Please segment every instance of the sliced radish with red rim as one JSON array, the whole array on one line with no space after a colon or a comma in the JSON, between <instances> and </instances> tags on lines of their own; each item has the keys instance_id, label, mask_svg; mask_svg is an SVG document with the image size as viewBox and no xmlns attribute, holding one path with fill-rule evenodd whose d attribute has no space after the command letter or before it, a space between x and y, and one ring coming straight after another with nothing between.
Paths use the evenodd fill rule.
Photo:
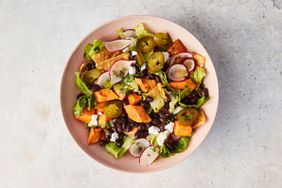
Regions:
<instances>
[{"instance_id":1,"label":"sliced radish with red rim","mask_svg":"<svg viewBox=\"0 0 282 188\"><path fill-rule=\"evenodd\" d=\"M150 144L148 140L144 138L139 139L135 140L135 141L131 146L129 149L129 152L133 157L138 158L139 158L145 149L150 146Z\"/></svg>"},{"instance_id":2,"label":"sliced radish with red rim","mask_svg":"<svg viewBox=\"0 0 282 188\"><path fill-rule=\"evenodd\" d=\"M139 159L139 163L144 166L148 166L152 164L157 158L159 155L159 150L158 148L153 146L150 146L146 148L141 155L141 157Z\"/></svg>"},{"instance_id":3,"label":"sliced radish with red rim","mask_svg":"<svg viewBox=\"0 0 282 188\"><path fill-rule=\"evenodd\" d=\"M170 61L170 65L178 63L182 63L184 60L189 58L190 59L193 57L192 54L191 54L187 52L183 53L181 53L176 55L172 57Z\"/></svg>"},{"instance_id":4,"label":"sliced radish with red rim","mask_svg":"<svg viewBox=\"0 0 282 188\"><path fill-rule=\"evenodd\" d=\"M183 65L187 68L188 72L190 72L194 71L194 70L196 66L196 64L194 60L192 59L186 59L183 61Z\"/></svg>"},{"instance_id":5,"label":"sliced radish with red rim","mask_svg":"<svg viewBox=\"0 0 282 188\"><path fill-rule=\"evenodd\" d=\"M182 64L174 64L168 68L167 73L169 79L173 81L182 81L186 79L184 78L188 76L188 72L186 67Z\"/></svg>"},{"instance_id":6,"label":"sliced radish with red rim","mask_svg":"<svg viewBox=\"0 0 282 188\"><path fill-rule=\"evenodd\" d=\"M109 70L110 74L111 83L113 84L117 83L121 81L123 76L126 76L129 72L130 66L136 62L135 60L118 60L120 61L116 61L111 67L110 72Z\"/></svg>"},{"instance_id":7,"label":"sliced radish with red rim","mask_svg":"<svg viewBox=\"0 0 282 188\"><path fill-rule=\"evenodd\" d=\"M108 51L113 52L119 51L124 49L131 45L132 44L132 40L128 39L118 39L116 40L105 42L105 47Z\"/></svg>"},{"instance_id":8,"label":"sliced radish with red rim","mask_svg":"<svg viewBox=\"0 0 282 188\"><path fill-rule=\"evenodd\" d=\"M96 84L103 88L104 86L104 84L106 81L110 81L110 75L109 71L102 73L97 79Z\"/></svg>"}]
</instances>

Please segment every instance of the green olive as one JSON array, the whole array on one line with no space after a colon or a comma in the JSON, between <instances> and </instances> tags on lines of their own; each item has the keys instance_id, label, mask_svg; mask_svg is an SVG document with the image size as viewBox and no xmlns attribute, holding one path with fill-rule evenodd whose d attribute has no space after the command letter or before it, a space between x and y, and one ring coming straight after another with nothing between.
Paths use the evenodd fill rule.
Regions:
<instances>
[{"instance_id":1,"label":"green olive","mask_svg":"<svg viewBox=\"0 0 282 188\"><path fill-rule=\"evenodd\" d=\"M138 40L137 45L137 47L141 52L146 53L152 51L154 49L155 45L154 41L152 37L147 36L145 37L144 37Z\"/></svg>"},{"instance_id":2,"label":"green olive","mask_svg":"<svg viewBox=\"0 0 282 188\"><path fill-rule=\"evenodd\" d=\"M122 102L118 100L114 100L112 101L108 101L105 105L103 109L103 110L105 114L108 118L115 118L119 117L122 113Z\"/></svg>"},{"instance_id":3,"label":"green olive","mask_svg":"<svg viewBox=\"0 0 282 188\"><path fill-rule=\"evenodd\" d=\"M165 63L164 56L162 53L163 52L154 52L148 59L148 73L150 74L161 71Z\"/></svg>"},{"instance_id":4,"label":"green olive","mask_svg":"<svg viewBox=\"0 0 282 188\"><path fill-rule=\"evenodd\" d=\"M143 66L141 65L145 64L145 59L141 51L137 51L136 60L139 66Z\"/></svg>"},{"instance_id":5,"label":"green olive","mask_svg":"<svg viewBox=\"0 0 282 188\"><path fill-rule=\"evenodd\" d=\"M98 78L101 72L101 70L97 69L92 69L90 70L85 72L82 77L85 82L89 84L93 83L95 80L96 79Z\"/></svg>"},{"instance_id":6,"label":"green olive","mask_svg":"<svg viewBox=\"0 0 282 188\"><path fill-rule=\"evenodd\" d=\"M168 33L156 33L154 36L154 41L157 47L158 47L163 50L166 50L171 46L172 42L172 41Z\"/></svg>"},{"instance_id":7,"label":"green olive","mask_svg":"<svg viewBox=\"0 0 282 188\"><path fill-rule=\"evenodd\" d=\"M198 116L198 111L196 109L190 108L186 108L182 110L177 114L177 120L182 124L187 126L191 125L197 120Z\"/></svg>"}]
</instances>

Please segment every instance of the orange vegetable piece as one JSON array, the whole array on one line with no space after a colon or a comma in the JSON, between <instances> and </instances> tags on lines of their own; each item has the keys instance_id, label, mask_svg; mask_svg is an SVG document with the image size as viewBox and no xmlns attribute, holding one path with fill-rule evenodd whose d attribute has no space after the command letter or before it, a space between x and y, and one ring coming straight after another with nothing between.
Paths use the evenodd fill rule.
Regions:
<instances>
[{"instance_id":1,"label":"orange vegetable piece","mask_svg":"<svg viewBox=\"0 0 282 188\"><path fill-rule=\"evenodd\" d=\"M178 121L173 122L175 123L174 128L174 134L177 136L192 136L192 126L187 126L183 125Z\"/></svg>"},{"instance_id":2,"label":"orange vegetable piece","mask_svg":"<svg viewBox=\"0 0 282 188\"><path fill-rule=\"evenodd\" d=\"M112 100L119 99L118 97L112 90L108 89L101 89L101 90L94 92L94 96L97 102L103 102Z\"/></svg>"},{"instance_id":3,"label":"orange vegetable piece","mask_svg":"<svg viewBox=\"0 0 282 188\"><path fill-rule=\"evenodd\" d=\"M195 121L192 125L192 128L195 129L199 127L205 123L207 118L206 117L206 116L203 110L201 109L199 109L198 113L198 117L196 121L196 123Z\"/></svg>"},{"instance_id":4,"label":"orange vegetable piece","mask_svg":"<svg viewBox=\"0 0 282 188\"><path fill-rule=\"evenodd\" d=\"M89 123L91 121L91 117L95 112L94 108L93 110L92 108L89 112L86 108L81 112L80 116L74 116L75 118L76 119L85 123Z\"/></svg>"},{"instance_id":5,"label":"orange vegetable piece","mask_svg":"<svg viewBox=\"0 0 282 188\"><path fill-rule=\"evenodd\" d=\"M192 90L196 88L196 84L191 80L193 79L186 79L186 80L175 82L170 82L171 87L177 90L184 89L190 89Z\"/></svg>"},{"instance_id":6,"label":"orange vegetable piece","mask_svg":"<svg viewBox=\"0 0 282 188\"><path fill-rule=\"evenodd\" d=\"M142 96L141 96L136 93L132 93L128 95L127 99L129 104L131 105L135 105L139 103L142 99Z\"/></svg>"},{"instance_id":7,"label":"orange vegetable piece","mask_svg":"<svg viewBox=\"0 0 282 188\"><path fill-rule=\"evenodd\" d=\"M104 131L101 131L100 139L98 140L102 140L106 141L107 139L105 136L105 135Z\"/></svg>"},{"instance_id":8,"label":"orange vegetable piece","mask_svg":"<svg viewBox=\"0 0 282 188\"><path fill-rule=\"evenodd\" d=\"M145 79L135 78L135 81L139 87L143 92L147 92L155 87L157 84L155 80Z\"/></svg>"},{"instance_id":9,"label":"orange vegetable piece","mask_svg":"<svg viewBox=\"0 0 282 188\"><path fill-rule=\"evenodd\" d=\"M97 109L97 112L103 112L103 109L105 105L105 102L99 102L101 103L97 103L95 106L96 111Z\"/></svg>"},{"instance_id":10,"label":"orange vegetable piece","mask_svg":"<svg viewBox=\"0 0 282 188\"><path fill-rule=\"evenodd\" d=\"M187 52L187 49L186 48L181 41L182 40L177 39L177 40L173 42L173 43L167 50L170 55L173 56L180 53L185 52Z\"/></svg>"},{"instance_id":11,"label":"orange vegetable piece","mask_svg":"<svg viewBox=\"0 0 282 188\"><path fill-rule=\"evenodd\" d=\"M141 106L127 105L125 106L124 107L124 108L128 116L128 118L136 122L141 123L146 123L151 122L151 120L150 116L146 113L145 109Z\"/></svg>"},{"instance_id":12,"label":"orange vegetable piece","mask_svg":"<svg viewBox=\"0 0 282 188\"><path fill-rule=\"evenodd\" d=\"M88 138L88 143L89 145L94 144L98 142L100 138L102 129L100 128L95 128L91 127L90 132Z\"/></svg>"}]
</instances>

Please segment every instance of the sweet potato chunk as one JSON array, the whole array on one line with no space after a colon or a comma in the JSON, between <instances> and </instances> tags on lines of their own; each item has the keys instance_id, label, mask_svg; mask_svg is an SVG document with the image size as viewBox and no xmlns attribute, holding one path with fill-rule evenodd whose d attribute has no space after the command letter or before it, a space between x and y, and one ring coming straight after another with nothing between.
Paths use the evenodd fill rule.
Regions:
<instances>
[{"instance_id":1,"label":"sweet potato chunk","mask_svg":"<svg viewBox=\"0 0 282 188\"><path fill-rule=\"evenodd\" d=\"M97 102L103 102L112 100L119 99L119 98L112 90L108 89L101 89L101 90L94 92L94 96Z\"/></svg>"},{"instance_id":2,"label":"sweet potato chunk","mask_svg":"<svg viewBox=\"0 0 282 188\"><path fill-rule=\"evenodd\" d=\"M136 93L132 93L128 95L127 98L129 104L131 105L135 105L139 103L142 99L142 96L141 96Z\"/></svg>"},{"instance_id":3,"label":"sweet potato chunk","mask_svg":"<svg viewBox=\"0 0 282 188\"><path fill-rule=\"evenodd\" d=\"M175 121L174 130L174 134L177 136L192 136L192 126L188 126L182 125L179 121Z\"/></svg>"},{"instance_id":4,"label":"sweet potato chunk","mask_svg":"<svg viewBox=\"0 0 282 188\"><path fill-rule=\"evenodd\" d=\"M74 116L75 118L76 119L85 123L89 123L91 121L91 117L95 112L94 108L93 110L92 108L89 112L86 108L81 112L80 116Z\"/></svg>"},{"instance_id":5,"label":"sweet potato chunk","mask_svg":"<svg viewBox=\"0 0 282 188\"><path fill-rule=\"evenodd\" d=\"M177 90L184 89L190 89L192 90L196 88L196 84L191 80L193 79L187 79L183 81L174 82L170 82L171 87Z\"/></svg>"},{"instance_id":6,"label":"sweet potato chunk","mask_svg":"<svg viewBox=\"0 0 282 188\"><path fill-rule=\"evenodd\" d=\"M180 53L185 52L187 51L186 47L185 47L181 41L182 40L176 39L178 40L174 41L174 43L169 47L167 51L168 51L171 56L173 56Z\"/></svg>"},{"instance_id":7,"label":"sweet potato chunk","mask_svg":"<svg viewBox=\"0 0 282 188\"><path fill-rule=\"evenodd\" d=\"M128 118L136 122L141 123L146 123L151 122L151 120L150 116L146 113L145 109L141 106L127 105L125 106L124 107L124 108L128 116Z\"/></svg>"},{"instance_id":8,"label":"sweet potato chunk","mask_svg":"<svg viewBox=\"0 0 282 188\"><path fill-rule=\"evenodd\" d=\"M155 87L157 83L156 82L155 80L145 79L135 78L135 81L139 87L143 92L147 92Z\"/></svg>"},{"instance_id":9,"label":"sweet potato chunk","mask_svg":"<svg viewBox=\"0 0 282 188\"><path fill-rule=\"evenodd\" d=\"M93 126L90 130L90 132L88 138L88 143L89 145L94 144L98 142L100 138L102 129L100 128L93 128Z\"/></svg>"}]
</instances>

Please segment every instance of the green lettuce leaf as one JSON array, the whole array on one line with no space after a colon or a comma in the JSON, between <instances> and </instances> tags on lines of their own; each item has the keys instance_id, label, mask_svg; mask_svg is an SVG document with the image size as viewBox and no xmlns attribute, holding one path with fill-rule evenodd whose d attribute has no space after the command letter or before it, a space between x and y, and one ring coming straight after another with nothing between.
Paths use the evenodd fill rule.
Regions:
<instances>
[{"instance_id":1,"label":"green lettuce leaf","mask_svg":"<svg viewBox=\"0 0 282 188\"><path fill-rule=\"evenodd\" d=\"M84 96L80 96L76 101L75 105L73 107L73 112L75 116L80 116L82 111L86 105L87 103L87 96L83 95Z\"/></svg>"},{"instance_id":2,"label":"green lettuce leaf","mask_svg":"<svg viewBox=\"0 0 282 188\"><path fill-rule=\"evenodd\" d=\"M190 137L181 137L179 141L177 143L174 150L171 152L175 153L179 153L185 151L187 149L190 139Z\"/></svg>"},{"instance_id":3,"label":"green lettuce leaf","mask_svg":"<svg viewBox=\"0 0 282 188\"><path fill-rule=\"evenodd\" d=\"M104 41L100 40L94 40L92 44L90 44L90 43L85 46L84 51L84 58L89 59L87 60L91 60L94 54L96 54L100 52L100 51L104 46Z\"/></svg>"},{"instance_id":4,"label":"green lettuce leaf","mask_svg":"<svg viewBox=\"0 0 282 188\"><path fill-rule=\"evenodd\" d=\"M209 98L204 96L198 99L196 104L193 104L189 105L182 103L179 99L179 104L181 107L192 108L192 107L195 108L199 108L204 104L206 103L204 102L207 102Z\"/></svg>"},{"instance_id":5,"label":"green lettuce leaf","mask_svg":"<svg viewBox=\"0 0 282 188\"><path fill-rule=\"evenodd\" d=\"M87 109L89 112L94 105L94 98L92 94L91 96L87 97Z\"/></svg>"},{"instance_id":6,"label":"green lettuce leaf","mask_svg":"<svg viewBox=\"0 0 282 188\"><path fill-rule=\"evenodd\" d=\"M191 77L193 81L194 81L198 84L200 84L205 76L206 74L205 69L201 67L196 67L196 68L193 73L192 73L190 77Z\"/></svg>"},{"instance_id":7,"label":"green lettuce leaf","mask_svg":"<svg viewBox=\"0 0 282 188\"><path fill-rule=\"evenodd\" d=\"M134 27L136 35L138 39L142 38L146 36L150 36L153 37L154 35L146 30L143 23L141 23L139 24Z\"/></svg>"},{"instance_id":8,"label":"green lettuce leaf","mask_svg":"<svg viewBox=\"0 0 282 188\"><path fill-rule=\"evenodd\" d=\"M120 147L117 146L116 143L111 143L113 142L108 143L105 147L105 150L116 158L120 158L122 156L127 152L129 148L132 144L134 140L134 138L129 136L125 138L124 141L123 145Z\"/></svg>"},{"instance_id":9,"label":"green lettuce leaf","mask_svg":"<svg viewBox=\"0 0 282 188\"><path fill-rule=\"evenodd\" d=\"M169 83L165 72L161 71L162 72L157 72L152 74L159 76L162 82L169 90L174 91L175 91L170 85Z\"/></svg>"},{"instance_id":10,"label":"green lettuce leaf","mask_svg":"<svg viewBox=\"0 0 282 188\"><path fill-rule=\"evenodd\" d=\"M160 147L160 156L161 156L165 158L169 157L174 154L164 145Z\"/></svg>"},{"instance_id":11,"label":"green lettuce leaf","mask_svg":"<svg viewBox=\"0 0 282 188\"><path fill-rule=\"evenodd\" d=\"M88 89L88 88L84 82L83 82L81 78L80 80L80 74L81 73L77 72L75 74L75 84L78 89L84 94L88 96L92 95L92 91Z\"/></svg>"}]
</instances>

